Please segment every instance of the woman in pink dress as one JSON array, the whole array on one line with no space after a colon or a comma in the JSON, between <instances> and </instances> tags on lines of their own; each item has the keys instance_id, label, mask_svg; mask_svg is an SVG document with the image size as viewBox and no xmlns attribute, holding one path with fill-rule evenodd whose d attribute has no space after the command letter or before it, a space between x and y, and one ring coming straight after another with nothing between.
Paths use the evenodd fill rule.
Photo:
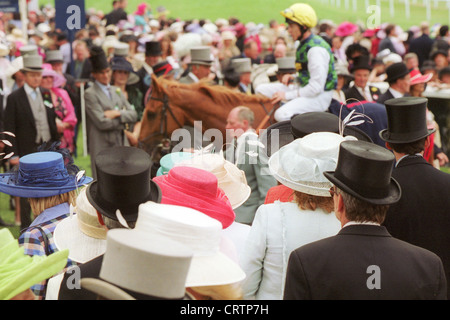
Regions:
<instances>
[{"instance_id":1,"label":"woman in pink dress","mask_svg":"<svg viewBox=\"0 0 450 320\"><path fill-rule=\"evenodd\" d=\"M61 143L60 148L67 148L73 155L75 142L74 139L75 134L74 129L77 123L77 119L73 104L66 90L62 88L66 80L63 76L53 71L49 64L44 64L43 67L42 81L41 86L50 91L50 95L45 94L43 95L44 103L47 107L53 107L56 114L56 122L58 131L61 135L60 139Z\"/></svg>"}]
</instances>

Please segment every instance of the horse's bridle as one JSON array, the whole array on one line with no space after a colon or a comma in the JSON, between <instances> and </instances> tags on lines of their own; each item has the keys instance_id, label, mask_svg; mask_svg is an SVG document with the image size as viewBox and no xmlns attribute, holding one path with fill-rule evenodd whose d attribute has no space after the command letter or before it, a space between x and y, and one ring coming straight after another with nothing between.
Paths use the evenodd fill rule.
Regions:
<instances>
[{"instance_id":1,"label":"horse's bridle","mask_svg":"<svg viewBox=\"0 0 450 320\"><path fill-rule=\"evenodd\" d=\"M163 139L169 139L167 129L167 112L170 112L169 113L174 120L180 129L181 128L183 127L174 114L171 108L169 103L169 99L167 94L164 94L162 100L161 98L157 98L150 96L150 99L153 100L162 102L163 106L161 112L161 117L160 128L159 132L156 132L151 134L143 139L142 141L146 141L151 138L157 135L159 135L163 136Z\"/></svg>"}]
</instances>

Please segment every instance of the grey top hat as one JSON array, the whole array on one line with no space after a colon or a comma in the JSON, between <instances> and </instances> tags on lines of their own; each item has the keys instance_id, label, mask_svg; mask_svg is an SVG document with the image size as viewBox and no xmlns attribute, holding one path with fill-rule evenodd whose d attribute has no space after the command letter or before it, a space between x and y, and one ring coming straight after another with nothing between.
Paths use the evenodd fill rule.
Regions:
<instances>
[{"instance_id":1,"label":"grey top hat","mask_svg":"<svg viewBox=\"0 0 450 320\"><path fill-rule=\"evenodd\" d=\"M197 47L191 48L190 52L191 56L191 60L190 64L209 65L207 66L212 65L211 52L211 50L209 46L199 46L201 47Z\"/></svg>"},{"instance_id":2,"label":"grey top hat","mask_svg":"<svg viewBox=\"0 0 450 320\"><path fill-rule=\"evenodd\" d=\"M43 62L43 58L39 55L27 55L23 57L23 67L22 71L35 72L40 72L43 70L42 66Z\"/></svg>"},{"instance_id":3,"label":"grey top hat","mask_svg":"<svg viewBox=\"0 0 450 320\"><path fill-rule=\"evenodd\" d=\"M128 43L122 42L120 42L116 44L114 48L114 56L119 56L124 57L128 56L129 52L129 47L130 47Z\"/></svg>"},{"instance_id":4,"label":"grey top hat","mask_svg":"<svg viewBox=\"0 0 450 320\"><path fill-rule=\"evenodd\" d=\"M282 57L276 59L276 63L278 67L278 72L294 72L296 71L295 64L295 57Z\"/></svg>"},{"instance_id":5,"label":"grey top hat","mask_svg":"<svg viewBox=\"0 0 450 320\"><path fill-rule=\"evenodd\" d=\"M53 62L63 62L63 55L61 51L59 50L51 50L46 53L46 62L50 63Z\"/></svg>"},{"instance_id":6,"label":"grey top hat","mask_svg":"<svg viewBox=\"0 0 450 320\"><path fill-rule=\"evenodd\" d=\"M26 45L22 46L19 50L21 54L21 56L32 55L38 55L38 48L36 45L30 44L32 45Z\"/></svg>"},{"instance_id":7,"label":"grey top hat","mask_svg":"<svg viewBox=\"0 0 450 320\"><path fill-rule=\"evenodd\" d=\"M237 58L231 60L231 65L236 73L240 74L253 71L250 69L252 68L251 63L251 59L249 58Z\"/></svg>"}]
</instances>

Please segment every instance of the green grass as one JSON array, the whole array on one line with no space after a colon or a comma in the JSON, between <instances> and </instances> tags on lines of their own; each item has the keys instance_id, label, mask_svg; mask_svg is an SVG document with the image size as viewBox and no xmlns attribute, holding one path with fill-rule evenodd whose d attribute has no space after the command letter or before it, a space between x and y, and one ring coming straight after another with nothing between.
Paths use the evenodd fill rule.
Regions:
<instances>
[{"instance_id":1,"label":"green grass","mask_svg":"<svg viewBox=\"0 0 450 320\"><path fill-rule=\"evenodd\" d=\"M264 0L213 0L209 1L199 0L156 0L150 2L152 8L155 13L158 6L163 5L170 11L170 17L186 20L193 19L210 19L214 21L218 18L227 18L234 16L238 18L243 22L268 23L272 18L281 23L285 19L278 13L298 1L292 0L280 0L276 1ZM348 0L349 7L346 9L346 0L341 0L341 7L329 4L338 2L334 0L302 0L297 2L310 3L316 11L319 19L330 19L337 23L346 21L366 23L371 14L366 12L366 0L357 0L357 12L353 11L353 0ZM388 22L393 22L406 29L413 25L418 25L423 21L427 20L427 12L422 0L410 1L410 19L405 16L404 1L394 0L395 17L390 17L389 0L381 0L381 23ZM440 2L436 8L432 0L430 24L449 24L449 14L446 5ZM95 8L107 14L111 9L112 0L86 0L85 4L86 8ZM143 0L128 0L127 12L132 14ZM54 4L54 0L40 0L40 4ZM378 1L370 0L368 5L375 5Z\"/></svg>"}]
</instances>

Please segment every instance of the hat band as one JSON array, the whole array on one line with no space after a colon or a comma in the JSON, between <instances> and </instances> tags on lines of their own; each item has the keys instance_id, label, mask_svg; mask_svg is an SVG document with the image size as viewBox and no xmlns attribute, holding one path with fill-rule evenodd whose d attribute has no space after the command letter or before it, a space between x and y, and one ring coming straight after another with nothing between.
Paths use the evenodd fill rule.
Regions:
<instances>
[{"instance_id":1,"label":"hat band","mask_svg":"<svg viewBox=\"0 0 450 320\"><path fill-rule=\"evenodd\" d=\"M401 132L397 133L393 132L387 132L387 139L392 140L398 140L399 142L404 141L415 141L413 140L417 138L417 140L421 139L430 134L429 130L425 128L419 131L409 132Z\"/></svg>"},{"instance_id":2,"label":"hat band","mask_svg":"<svg viewBox=\"0 0 450 320\"><path fill-rule=\"evenodd\" d=\"M337 171L335 173L335 178L340 181L344 184L354 192L361 196L365 198L374 199L381 199L386 198L389 194L389 186L377 186L365 184L361 184L349 179L341 174Z\"/></svg>"},{"instance_id":3,"label":"hat band","mask_svg":"<svg viewBox=\"0 0 450 320\"><path fill-rule=\"evenodd\" d=\"M17 179L18 185L30 186L49 187L57 187L64 186L68 182L70 177L68 173L66 168L60 168L50 167L42 169L29 171L19 168L18 177Z\"/></svg>"}]
</instances>

